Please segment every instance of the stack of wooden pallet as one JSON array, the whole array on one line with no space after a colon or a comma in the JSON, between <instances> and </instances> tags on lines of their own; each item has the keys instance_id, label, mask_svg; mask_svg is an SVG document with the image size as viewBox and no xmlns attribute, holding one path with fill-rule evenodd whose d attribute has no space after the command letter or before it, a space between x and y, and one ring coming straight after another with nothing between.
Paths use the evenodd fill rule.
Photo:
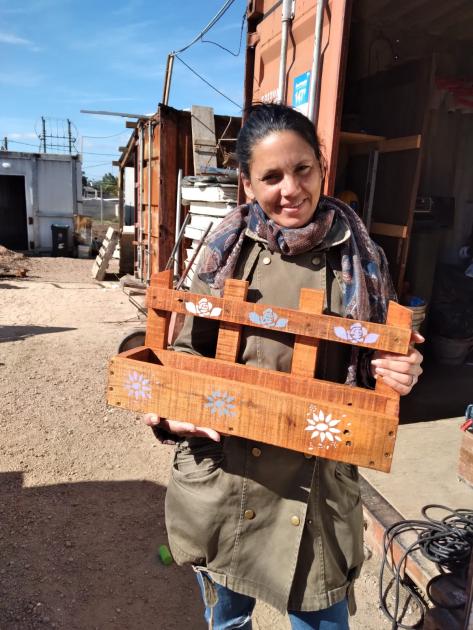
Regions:
<instances>
[{"instance_id":1,"label":"stack of wooden pallet","mask_svg":"<svg viewBox=\"0 0 473 630\"><path fill-rule=\"evenodd\" d=\"M183 235L192 241L191 247L186 250L185 268L189 264L199 243L203 237L208 226L212 222L212 230L218 225L224 216L236 206L238 185L233 184L207 183L200 181L187 184L184 182L181 192L183 205L189 205L190 220ZM186 288L190 286L202 250L194 262L183 284Z\"/></svg>"},{"instance_id":2,"label":"stack of wooden pallet","mask_svg":"<svg viewBox=\"0 0 473 630\"><path fill-rule=\"evenodd\" d=\"M118 240L118 233L113 227L109 227L106 233L106 235L92 268L92 277L100 281L104 279L110 261L114 253Z\"/></svg>"}]
</instances>

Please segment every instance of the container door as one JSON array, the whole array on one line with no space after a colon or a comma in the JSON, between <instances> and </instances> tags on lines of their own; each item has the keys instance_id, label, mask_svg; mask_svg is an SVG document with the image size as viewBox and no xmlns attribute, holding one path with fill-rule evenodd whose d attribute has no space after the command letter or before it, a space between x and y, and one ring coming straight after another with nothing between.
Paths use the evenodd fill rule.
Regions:
<instances>
[{"instance_id":1,"label":"container door","mask_svg":"<svg viewBox=\"0 0 473 630\"><path fill-rule=\"evenodd\" d=\"M28 250L28 245L25 182L25 176L0 175L0 244L12 250Z\"/></svg>"},{"instance_id":2,"label":"container door","mask_svg":"<svg viewBox=\"0 0 473 630\"><path fill-rule=\"evenodd\" d=\"M334 194L335 176L343 96L344 79L349 33L351 0L328 0L325 7L322 39L319 111L317 128L328 164L328 171L325 183L325 194ZM250 2L248 13L248 44L246 62L245 107L254 102L272 102L277 99L281 44L281 21L282 3L271 0ZM284 101L305 114L308 110L310 75L312 66L316 12L317 3L313 0L296 0L294 4L294 16L290 29L287 56L287 84Z\"/></svg>"}]
</instances>

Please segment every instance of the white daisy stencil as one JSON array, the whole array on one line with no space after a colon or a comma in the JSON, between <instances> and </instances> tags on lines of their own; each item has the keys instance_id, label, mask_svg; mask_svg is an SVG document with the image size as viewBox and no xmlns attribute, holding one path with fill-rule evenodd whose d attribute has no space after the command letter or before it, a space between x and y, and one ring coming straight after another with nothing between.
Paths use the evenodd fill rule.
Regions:
<instances>
[{"instance_id":1,"label":"white daisy stencil","mask_svg":"<svg viewBox=\"0 0 473 630\"><path fill-rule=\"evenodd\" d=\"M145 376L135 371L131 371L128 375L127 379L124 384L124 386L127 391L129 396L135 398L135 400L142 399L151 399L151 385L149 379L145 378Z\"/></svg>"},{"instance_id":2,"label":"white daisy stencil","mask_svg":"<svg viewBox=\"0 0 473 630\"><path fill-rule=\"evenodd\" d=\"M319 448L326 447L324 448L336 447L337 443L342 441L341 436L340 438L341 430L337 426L341 421L341 420L333 418L331 413L326 415L322 410L317 411L317 408L314 407L309 413L307 420L308 426L304 429L307 431L311 431L311 440L317 440Z\"/></svg>"}]
</instances>

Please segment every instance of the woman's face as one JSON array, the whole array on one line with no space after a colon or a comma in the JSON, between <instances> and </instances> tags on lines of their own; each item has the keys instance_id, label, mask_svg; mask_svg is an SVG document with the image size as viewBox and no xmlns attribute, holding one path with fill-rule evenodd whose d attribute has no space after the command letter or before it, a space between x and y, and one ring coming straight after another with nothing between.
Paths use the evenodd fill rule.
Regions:
<instances>
[{"instance_id":1,"label":"woman's face","mask_svg":"<svg viewBox=\"0 0 473 630\"><path fill-rule=\"evenodd\" d=\"M321 169L313 149L297 132L287 131L273 132L254 145L250 165L250 178L243 176L244 189L249 198L256 199L267 216L281 226L288 228L302 227L310 221L320 198L322 179Z\"/></svg>"}]
</instances>

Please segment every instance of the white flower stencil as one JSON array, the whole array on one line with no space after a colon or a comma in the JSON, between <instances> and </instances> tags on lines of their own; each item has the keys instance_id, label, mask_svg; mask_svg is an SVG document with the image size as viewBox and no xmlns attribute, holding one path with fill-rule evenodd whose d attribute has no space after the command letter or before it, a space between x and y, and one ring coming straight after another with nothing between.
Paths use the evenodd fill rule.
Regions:
<instances>
[{"instance_id":1,"label":"white flower stencil","mask_svg":"<svg viewBox=\"0 0 473 630\"><path fill-rule=\"evenodd\" d=\"M353 323L348 330L341 326L334 326L334 334L341 339L354 343L373 343L377 341L379 337L379 334L373 333L369 333L367 329L359 323Z\"/></svg>"},{"instance_id":2,"label":"white flower stencil","mask_svg":"<svg viewBox=\"0 0 473 630\"><path fill-rule=\"evenodd\" d=\"M185 306L186 310L194 315L197 315L203 317L218 317L221 313L222 309L218 307L213 307L212 303L206 298L202 298L195 304L189 301L185 302Z\"/></svg>"},{"instance_id":3,"label":"white flower stencil","mask_svg":"<svg viewBox=\"0 0 473 630\"><path fill-rule=\"evenodd\" d=\"M129 373L127 379L124 384L124 387L127 391L129 396L133 397L137 400L141 398L144 399L151 399L151 388L150 381L141 374L135 371Z\"/></svg>"},{"instance_id":4,"label":"white flower stencil","mask_svg":"<svg viewBox=\"0 0 473 630\"><path fill-rule=\"evenodd\" d=\"M332 418L332 414L325 415L323 411L315 409L308 414L310 414L307 420L308 425L305 430L307 431L311 431L311 439L318 439L318 446L328 448L332 446L336 447L336 443L342 441L340 435L342 431L336 427L342 421Z\"/></svg>"}]
</instances>

